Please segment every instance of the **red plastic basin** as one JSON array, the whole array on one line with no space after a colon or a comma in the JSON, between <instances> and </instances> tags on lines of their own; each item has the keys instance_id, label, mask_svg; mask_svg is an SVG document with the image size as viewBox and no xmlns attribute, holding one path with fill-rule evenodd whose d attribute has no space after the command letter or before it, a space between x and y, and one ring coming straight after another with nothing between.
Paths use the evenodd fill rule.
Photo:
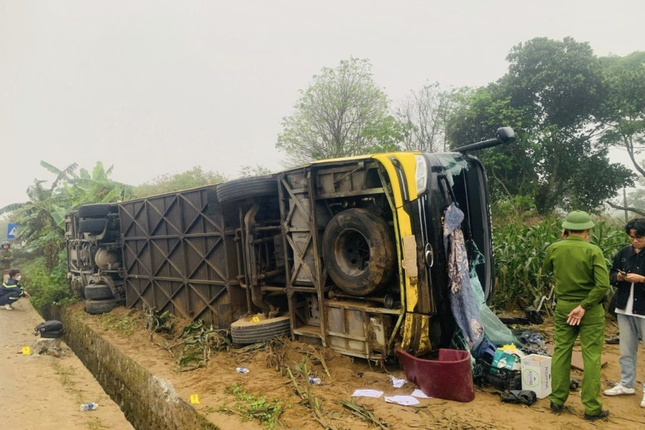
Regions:
<instances>
[{"instance_id":1,"label":"red plastic basin","mask_svg":"<svg viewBox=\"0 0 645 430\"><path fill-rule=\"evenodd\" d=\"M468 351L448 349L440 349L438 360L432 360L417 358L402 350L398 349L396 351L401 365L405 372L407 380L417 384L424 394L431 397L462 402L471 402L475 397L474 385L470 360L470 355Z\"/></svg>"}]
</instances>

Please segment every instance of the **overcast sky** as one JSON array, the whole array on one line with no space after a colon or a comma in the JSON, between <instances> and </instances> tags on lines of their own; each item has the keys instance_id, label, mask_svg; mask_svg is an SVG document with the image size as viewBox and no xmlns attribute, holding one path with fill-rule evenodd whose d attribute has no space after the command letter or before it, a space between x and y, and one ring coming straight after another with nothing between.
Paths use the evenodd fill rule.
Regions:
<instances>
[{"instance_id":1,"label":"overcast sky","mask_svg":"<svg viewBox=\"0 0 645 430\"><path fill-rule=\"evenodd\" d=\"M97 160L114 167L113 179L136 186L164 173L180 173L196 165L235 178L243 165L259 165L278 170L281 154L274 148L282 118L291 114L299 93L323 67L334 67L351 56L370 59L375 79L396 105L411 89L419 89L426 81L455 86L482 86L501 77L507 69L506 55L515 44L540 36L558 39L568 36L590 43L597 55L624 55L645 48L645 1L547 0L536 2L509 1L301 0L215 1L180 1L0 0L0 157L4 177L0 182L0 206L26 200L25 189L36 179L52 178L39 164L42 159L62 169L73 162L91 170Z\"/></svg>"}]
</instances>

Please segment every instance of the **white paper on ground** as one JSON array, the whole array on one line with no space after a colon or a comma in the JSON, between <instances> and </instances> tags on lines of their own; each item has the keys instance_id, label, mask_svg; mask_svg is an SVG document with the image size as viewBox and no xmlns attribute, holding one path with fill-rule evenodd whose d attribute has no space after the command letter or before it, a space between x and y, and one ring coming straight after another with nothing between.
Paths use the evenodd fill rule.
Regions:
<instances>
[{"instance_id":1,"label":"white paper on ground","mask_svg":"<svg viewBox=\"0 0 645 430\"><path fill-rule=\"evenodd\" d=\"M416 389L412 392L411 396L418 398L432 398L424 394L420 389Z\"/></svg>"},{"instance_id":2,"label":"white paper on ground","mask_svg":"<svg viewBox=\"0 0 645 430\"><path fill-rule=\"evenodd\" d=\"M356 389L352 395L352 397L372 397L377 398L382 396L384 392L380 391L371 389Z\"/></svg>"},{"instance_id":3,"label":"white paper on ground","mask_svg":"<svg viewBox=\"0 0 645 430\"><path fill-rule=\"evenodd\" d=\"M398 379L392 375L389 375L392 382L393 387L398 388L402 387L406 381L405 379Z\"/></svg>"},{"instance_id":4,"label":"white paper on ground","mask_svg":"<svg viewBox=\"0 0 645 430\"><path fill-rule=\"evenodd\" d=\"M397 395L389 397L385 397L385 401L389 403L394 403L406 406L409 405L416 405L420 403L419 400L414 397L410 396L398 395Z\"/></svg>"}]
</instances>

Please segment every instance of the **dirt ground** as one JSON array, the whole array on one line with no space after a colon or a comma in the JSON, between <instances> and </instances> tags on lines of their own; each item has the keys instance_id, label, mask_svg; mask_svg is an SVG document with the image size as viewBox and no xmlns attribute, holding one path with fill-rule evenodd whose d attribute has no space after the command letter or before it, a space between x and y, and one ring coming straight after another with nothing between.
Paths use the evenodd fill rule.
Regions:
<instances>
[{"instance_id":1,"label":"dirt ground","mask_svg":"<svg viewBox=\"0 0 645 430\"><path fill-rule=\"evenodd\" d=\"M63 354L59 357L49 355L23 354L23 348L29 346L32 353L37 340L33 333L35 326L43 321L28 301L22 299L17 302L12 311L0 309L0 405L0 430L102 430L106 429L121 430L133 429L116 404L112 401L92 375L66 346L62 343ZM99 403L99 408L93 411L81 412L78 405L90 402Z\"/></svg>"},{"instance_id":2,"label":"dirt ground","mask_svg":"<svg viewBox=\"0 0 645 430\"><path fill-rule=\"evenodd\" d=\"M475 400L468 404L435 399L420 399L420 405L407 407L386 403L383 398L353 398L357 408L373 418L371 422L365 422L340 403L352 401L353 390L367 388L381 390L385 395L410 394L416 386L407 382L402 388L393 388L389 376L405 377L399 366L374 367L364 360L342 356L326 349L288 341L281 347L248 351L237 349L213 354L207 367L191 371L181 371L176 358L159 346L165 344L161 337L148 337L142 312L119 308L103 316L91 316L83 313L79 304L78 314L99 333L154 373L170 381L180 396L188 401L196 393L200 403L193 405L220 428L240 430L263 428L258 421L243 419L241 413L231 413L236 404L246 404L235 399L230 388L237 384L250 395L260 395L279 402L283 409L277 429L468 429L645 429L645 409L640 408L641 395L603 399L611 414L607 421L587 422L582 419L583 411L578 391L572 392L563 414L558 417L550 412L548 400L544 399L529 407L500 403L498 391L488 387L477 387ZM0 310L0 396L5 406L0 411L0 429L7 430L90 429L133 429L119 410L71 351L59 357L22 354L22 347L36 344L32 329L42 320L27 301L20 300L13 311ZM618 345L605 345L603 379L606 383L619 380ZM322 385L308 385L297 370L303 359L312 375L321 378ZM78 404L90 401L99 402L99 410L80 413ZM546 340L551 339L552 325L548 323L527 328L541 331ZM639 359L639 381L645 371L645 355L641 352ZM615 324L608 323L607 338L616 334ZM239 366L249 368L249 374L239 374L234 369ZM286 372L287 367L294 373L295 385ZM309 402L296 394L296 384ZM573 371L572 376L580 378L581 372Z\"/></svg>"},{"instance_id":3,"label":"dirt ground","mask_svg":"<svg viewBox=\"0 0 645 430\"><path fill-rule=\"evenodd\" d=\"M548 399L542 399L530 407L500 403L499 392L489 387L477 387L475 400L469 403L460 403L436 399L421 399L418 406L402 406L388 403L382 398L353 398L356 404L367 408L374 419L370 424L353 414L339 402L351 402L353 390L366 388L381 390L386 395L409 395L416 387L408 382L401 388L393 388L389 375L404 379L404 372L397 366L375 367L364 360L342 356L332 351L295 342L287 342L284 348L246 352L235 350L213 354L207 367L187 372L180 371L175 358L167 351L159 347L163 342L162 338L153 337L154 346L146 332L142 315L139 311L118 308L108 315L92 316L79 312L87 322L126 353L156 374L170 380L180 396L189 401L191 395L198 394L200 403L196 408L222 429L258 429L263 427L256 421L241 420L241 414L225 414L222 409L232 410L237 401L230 391L230 387L237 383L249 394L256 394L280 401L284 409L276 428L293 429L368 429L377 428L400 429L624 429L645 428L645 409L640 408L641 395L613 398L603 397L604 405L611 411L608 421L586 422L583 418L583 410L578 391L572 391L562 415L556 416L550 412ZM606 344L602 358L608 362L601 372L605 387L620 378L618 345ZM307 358L308 371L323 381L321 385L308 385L298 373L296 364ZM542 332L545 339L552 339L552 325L548 321L540 326L525 327ZM296 394L297 389L285 370L287 366L293 371L298 388L306 393L308 403ZM639 359L639 382L645 373L645 354L641 351ZM613 337L617 330L615 323L609 322L606 337ZM239 374L234 369L239 366L249 368L249 374ZM572 371L572 377L582 378L581 372ZM134 329L127 333L123 330L129 323Z\"/></svg>"}]
</instances>

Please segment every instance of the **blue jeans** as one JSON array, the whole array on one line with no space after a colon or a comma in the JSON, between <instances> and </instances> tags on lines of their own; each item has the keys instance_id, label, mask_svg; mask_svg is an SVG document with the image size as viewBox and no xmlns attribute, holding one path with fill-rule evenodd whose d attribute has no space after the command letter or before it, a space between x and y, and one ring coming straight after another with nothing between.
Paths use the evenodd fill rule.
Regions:
<instances>
[{"instance_id":1,"label":"blue jeans","mask_svg":"<svg viewBox=\"0 0 645 430\"><path fill-rule=\"evenodd\" d=\"M617 318L620 332L619 336L620 356L619 362L621 369L621 385L628 388L634 388L636 381L636 373L637 357L639 342L639 338L645 339L645 318L641 318L619 314L617 314ZM645 392L645 384L643 389Z\"/></svg>"}]
</instances>

